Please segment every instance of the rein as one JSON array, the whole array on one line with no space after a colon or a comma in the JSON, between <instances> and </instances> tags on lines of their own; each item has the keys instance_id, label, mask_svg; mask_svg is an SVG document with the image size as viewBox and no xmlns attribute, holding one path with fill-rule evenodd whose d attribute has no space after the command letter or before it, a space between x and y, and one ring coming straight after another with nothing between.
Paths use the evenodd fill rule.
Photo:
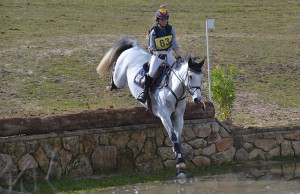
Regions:
<instances>
[{"instance_id":1,"label":"rein","mask_svg":"<svg viewBox=\"0 0 300 194\"><path fill-rule=\"evenodd\" d=\"M184 100L186 97L185 93L187 90L190 94L191 92L187 89L189 88L185 85L184 80L186 80L186 79L188 76L188 71L186 74L185 78L183 81L179 75L177 75L173 68L175 63L177 62L174 62L172 66L170 68L171 72L175 75L180 82L182 87L183 87L183 91L179 98L177 96L173 90L168 86L168 84L164 87L168 89L169 89L171 93L172 93L176 100L175 109L177 106L179 101Z\"/></svg>"}]
</instances>

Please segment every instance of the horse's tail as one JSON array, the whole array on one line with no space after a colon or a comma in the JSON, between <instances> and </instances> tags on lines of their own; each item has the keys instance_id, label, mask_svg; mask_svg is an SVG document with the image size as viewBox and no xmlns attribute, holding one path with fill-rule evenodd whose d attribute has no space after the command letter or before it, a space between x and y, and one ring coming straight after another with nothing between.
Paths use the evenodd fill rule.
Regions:
<instances>
[{"instance_id":1,"label":"horse's tail","mask_svg":"<svg viewBox=\"0 0 300 194\"><path fill-rule=\"evenodd\" d=\"M113 46L105 55L101 61L96 69L97 73L102 74L109 71L117 60L119 56L120 56L122 52L128 49L139 46L138 42L136 40L132 39L123 36L119 38L119 39Z\"/></svg>"}]
</instances>

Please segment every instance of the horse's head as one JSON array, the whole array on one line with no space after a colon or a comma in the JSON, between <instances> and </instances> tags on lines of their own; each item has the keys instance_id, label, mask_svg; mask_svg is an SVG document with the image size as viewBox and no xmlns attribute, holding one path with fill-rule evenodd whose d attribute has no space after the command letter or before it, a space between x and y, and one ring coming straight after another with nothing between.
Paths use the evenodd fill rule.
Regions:
<instances>
[{"instance_id":1,"label":"horse's head","mask_svg":"<svg viewBox=\"0 0 300 194\"><path fill-rule=\"evenodd\" d=\"M188 63L188 69L186 83L187 81L186 85L189 92L192 96L194 103L198 104L201 100L202 99L201 90L200 86L201 86L203 75L201 70L205 60L205 58L199 63L195 62L194 58L190 57L189 56Z\"/></svg>"}]
</instances>

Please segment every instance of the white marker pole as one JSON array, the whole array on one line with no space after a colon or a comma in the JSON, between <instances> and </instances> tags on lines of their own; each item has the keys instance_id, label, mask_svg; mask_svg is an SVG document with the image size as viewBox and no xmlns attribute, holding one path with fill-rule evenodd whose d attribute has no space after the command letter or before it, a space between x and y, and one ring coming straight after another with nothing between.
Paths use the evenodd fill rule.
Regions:
<instances>
[{"instance_id":1,"label":"white marker pole","mask_svg":"<svg viewBox=\"0 0 300 194\"><path fill-rule=\"evenodd\" d=\"M207 48L207 57L208 69L208 73L209 89L209 100L212 101L211 92L211 88L210 73L209 52L209 46L208 31L209 28L215 28L214 23L215 19L210 19L206 20L206 32Z\"/></svg>"}]
</instances>

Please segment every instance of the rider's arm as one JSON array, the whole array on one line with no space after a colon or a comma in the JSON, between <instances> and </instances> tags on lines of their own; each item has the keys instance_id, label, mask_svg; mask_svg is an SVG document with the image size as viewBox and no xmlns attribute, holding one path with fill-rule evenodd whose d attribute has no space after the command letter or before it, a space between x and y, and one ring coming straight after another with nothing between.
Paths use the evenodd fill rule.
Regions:
<instances>
[{"instance_id":1,"label":"rider's arm","mask_svg":"<svg viewBox=\"0 0 300 194\"><path fill-rule=\"evenodd\" d=\"M173 27L171 32L173 36L172 41L171 45L172 43L172 50L175 52L176 56L180 56L179 48L176 40L176 34L174 29L173 30Z\"/></svg>"},{"instance_id":2,"label":"rider's arm","mask_svg":"<svg viewBox=\"0 0 300 194\"><path fill-rule=\"evenodd\" d=\"M151 53L156 50L155 41L154 41L156 37L156 34L154 29L153 28L149 35L148 45L148 49L150 52Z\"/></svg>"}]
</instances>

